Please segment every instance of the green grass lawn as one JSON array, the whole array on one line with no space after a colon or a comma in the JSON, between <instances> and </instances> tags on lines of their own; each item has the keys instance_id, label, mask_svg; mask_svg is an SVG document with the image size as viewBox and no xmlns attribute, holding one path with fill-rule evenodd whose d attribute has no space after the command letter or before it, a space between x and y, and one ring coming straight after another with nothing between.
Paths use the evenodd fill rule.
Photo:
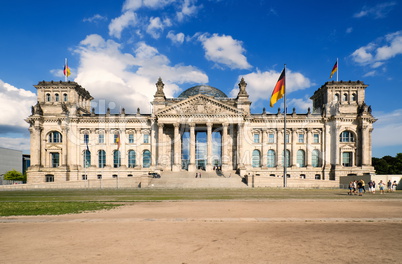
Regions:
<instances>
[{"instance_id":1,"label":"green grass lawn","mask_svg":"<svg viewBox=\"0 0 402 264\"><path fill-rule=\"evenodd\" d=\"M108 209L121 205L128 202L151 201L162 201L169 200L173 201L188 200L242 200L275 199L340 199L349 200L398 199L402 199L402 191L381 195L377 192L375 195L367 194L361 197L347 195L347 190L339 189L292 189L270 188L251 188L249 189L97 189L63 190L26 190L0 191L0 216L33 215L54 215Z\"/></svg>"}]
</instances>

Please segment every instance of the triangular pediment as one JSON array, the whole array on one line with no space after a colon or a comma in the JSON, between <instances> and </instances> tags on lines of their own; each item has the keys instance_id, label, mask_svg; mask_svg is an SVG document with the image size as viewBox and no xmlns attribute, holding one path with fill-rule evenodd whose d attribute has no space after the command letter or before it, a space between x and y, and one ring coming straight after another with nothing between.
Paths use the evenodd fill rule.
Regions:
<instances>
[{"instance_id":1,"label":"triangular pediment","mask_svg":"<svg viewBox=\"0 0 402 264\"><path fill-rule=\"evenodd\" d=\"M167 107L158 111L155 115L162 116L167 116L165 115L175 116L180 115L178 116L199 115L234 115L238 116L240 115L244 115L243 111L232 106L228 105L213 98L202 94L199 94L194 96Z\"/></svg>"}]
</instances>

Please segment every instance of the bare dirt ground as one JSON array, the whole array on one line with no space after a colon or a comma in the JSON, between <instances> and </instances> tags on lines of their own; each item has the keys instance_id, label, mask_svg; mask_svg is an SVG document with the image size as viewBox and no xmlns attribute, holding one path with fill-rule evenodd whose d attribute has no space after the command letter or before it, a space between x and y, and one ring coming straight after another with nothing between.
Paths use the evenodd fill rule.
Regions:
<instances>
[{"instance_id":1,"label":"bare dirt ground","mask_svg":"<svg viewBox=\"0 0 402 264\"><path fill-rule=\"evenodd\" d=\"M187 263L392 263L402 263L402 201L382 200L366 201L352 200L277 200L243 201L206 201L150 202L132 203L114 210L72 215L23 217L0 217L0 263Z\"/></svg>"}]
</instances>

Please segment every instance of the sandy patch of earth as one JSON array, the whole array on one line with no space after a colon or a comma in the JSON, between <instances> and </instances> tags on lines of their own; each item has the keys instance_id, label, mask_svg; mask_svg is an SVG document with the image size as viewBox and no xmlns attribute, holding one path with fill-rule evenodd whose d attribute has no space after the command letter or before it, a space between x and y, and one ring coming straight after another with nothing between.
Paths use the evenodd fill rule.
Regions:
<instances>
[{"instance_id":1,"label":"sandy patch of earth","mask_svg":"<svg viewBox=\"0 0 402 264\"><path fill-rule=\"evenodd\" d=\"M277 200L243 201L192 201L170 202L144 202L134 203L112 210L72 215L46 216L0 217L0 251L2 263L190 263L353 263L357 262L370 263L400 263L402 256L402 201L382 200L361 201L355 200Z\"/></svg>"}]
</instances>

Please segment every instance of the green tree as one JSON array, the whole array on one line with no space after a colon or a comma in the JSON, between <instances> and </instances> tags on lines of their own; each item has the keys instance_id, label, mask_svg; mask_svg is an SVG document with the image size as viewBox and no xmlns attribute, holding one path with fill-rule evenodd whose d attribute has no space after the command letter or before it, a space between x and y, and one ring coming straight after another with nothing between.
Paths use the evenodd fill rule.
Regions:
<instances>
[{"instance_id":1,"label":"green tree","mask_svg":"<svg viewBox=\"0 0 402 264\"><path fill-rule=\"evenodd\" d=\"M374 167L377 175L378 174L388 174L389 169L389 165L388 165L387 161L382 158L372 158L372 164Z\"/></svg>"},{"instance_id":2,"label":"green tree","mask_svg":"<svg viewBox=\"0 0 402 264\"><path fill-rule=\"evenodd\" d=\"M372 165L373 165L375 169L377 174L402 174L402 153L396 153L398 154L394 157L388 155L381 158L372 158Z\"/></svg>"},{"instance_id":3,"label":"green tree","mask_svg":"<svg viewBox=\"0 0 402 264\"><path fill-rule=\"evenodd\" d=\"M21 181L26 182L26 176L19 172L14 169L10 171L9 171L4 174L4 180L6 180Z\"/></svg>"}]
</instances>

